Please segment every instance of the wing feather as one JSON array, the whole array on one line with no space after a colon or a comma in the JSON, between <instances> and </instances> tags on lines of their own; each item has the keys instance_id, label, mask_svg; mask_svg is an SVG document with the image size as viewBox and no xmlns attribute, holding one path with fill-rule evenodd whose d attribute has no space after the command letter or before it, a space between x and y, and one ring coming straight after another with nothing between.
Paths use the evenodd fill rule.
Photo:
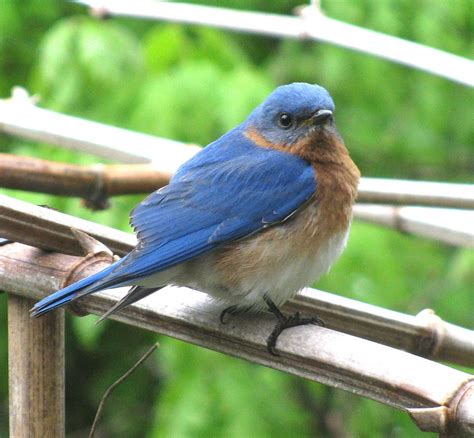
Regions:
<instances>
[{"instance_id":1,"label":"wing feather","mask_svg":"<svg viewBox=\"0 0 474 438\"><path fill-rule=\"evenodd\" d=\"M275 150L256 146L239 132L233 131L206 148L183 166L167 186L153 193L134 209L131 216L131 223L137 233L139 244L111 274L118 283L156 273L208 251L223 243L242 238L286 219L314 195L316 188L315 172L308 162L296 156Z\"/></svg>"}]
</instances>

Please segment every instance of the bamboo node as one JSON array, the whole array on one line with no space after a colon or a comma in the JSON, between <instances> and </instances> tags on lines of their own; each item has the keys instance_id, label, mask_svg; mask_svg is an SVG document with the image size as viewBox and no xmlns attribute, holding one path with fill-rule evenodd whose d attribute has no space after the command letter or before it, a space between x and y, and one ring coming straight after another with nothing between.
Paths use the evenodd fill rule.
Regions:
<instances>
[{"instance_id":1,"label":"bamboo node","mask_svg":"<svg viewBox=\"0 0 474 438\"><path fill-rule=\"evenodd\" d=\"M92 210L102 210L106 209L110 207L110 202L108 196L107 189L107 185L105 180L104 171L104 166L101 162L89 167L93 172L95 176L95 181L92 193L90 193L87 197L83 199L84 205L88 208Z\"/></svg>"},{"instance_id":2,"label":"bamboo node","mask_svg":"<svg viewBox=\"0 0 474 438\"><path fill-rule=\"evenodd\" d=\"M24 104L35 105L39 102L40 98L38 95L30 95L26 89L22 87L18 86L13 86L11 96L8 100L18 104Z\"/></svg>"},{"instance_id":3,"label":"bamboo node","mask_svg":"<svg viewBox=\"0 0 474 438\"><path fill-rule=\"evenodd\" d=\"M469 380L462 386L459 389L449 403L448 420L449 420L448 427L449 436L463 438L474 437L474 380Z\"/></svg>"},{"instance_id":4,"label":"bamboo node","mask_svg":"<svg viewBox=\"0 0 474 438\"><path fill-rule=\"evenodd\" d=\"M73 265L66 274L62 287L65 287L100 270L105 268L115 261L113 253L103 244L87 234L75 228L70 228L72 233L76 238L84 252L85 256L79 259L78 262ZM89 313L84 311L81 305L76 302L71 302L68 307L72 312L78 316L85 316Z\"/></svg>"},{"instance_id":5,"label":"bamboo node","mask_svg":"<svg viewBox=\"0 0 474 438\"><path fill-rule=\"evenodd\" d=\"M445 333L444 321L431 309L424 309L417 314L416 318L422 322L427 332L426 334L420 337L417 347L416 353L425 357L436 357L444 341Z\"/></svg>"}]
</instances>

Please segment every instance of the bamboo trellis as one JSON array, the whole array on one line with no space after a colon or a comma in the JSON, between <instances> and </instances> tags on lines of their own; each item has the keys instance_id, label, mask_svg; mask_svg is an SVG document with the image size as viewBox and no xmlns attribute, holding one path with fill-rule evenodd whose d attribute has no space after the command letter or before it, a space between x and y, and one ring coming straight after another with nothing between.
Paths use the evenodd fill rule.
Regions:
<instances>
[{"instance_id":1,"label":"bamboo trellis","mask_svg":"<svg viewBox=\"0 0 474 438\"><path fill-rule=\"evenodd\" d=\"M268 354L265 343L266 334L270 332L273 322L271 315L264 314L256 318L251 315L236 316L229 325L221 325L218 319L223 306L210 301L206 295L184 288L167 288L113 316L116 320L167 335L296 375L355 393L407 411L421 429L442 433L446 436L469 436L474 430L473 420L469 413L474 407L474 376L408 353L344 333L350 332L400 347L400 341L406 349L435 356L441 352L444 359L474 365L474 332L444 323L429 312L424 312L418 317L410 317L309 289L287 306L306 313L318 309L327 321L328 328L306 327L284 333L279 341L277 358ZM25 318L32 299L37 299L69 283L102 269L113 261L113 255L104 245L80 231L71 232L71 227L88 232L123 253L133 246L134 236L23 202L1 198L0 228L7 236L16 240L56 249L72 248L71 241L86 255L81 257L41 250L18 243L7 244L0 248L0 288L27 299L10 298L10 342L22 340L21 344L13 344L14 358L25 365L10 368L10 383L31 382L30 364L46 360L44 351L40 348L30 348L32 343L45 342L43 338L38 341L39 321ZM44 397L45 378L21 391L11 391L11 407L18 416L12 418L13 426L21 430L26 415L45 426L36 405L23 404L25 395ZM117 289L96 294L71 306L73 311L81 315L88 313L101 314L118 300L124 291ZM48 342L58 348L62 341L62 333L48 333ZM60 377L64 371L60 353L54 370L49 370ZM54 390L52 395L60 417L61 394ZM61 326L63 315L58 313L48 325ZM14 330L21 323L22 331ZM62 383L60 378L56 383L61 387Z\"/></svg>"},{"instance_id":2,"label":"bamboo trellis","mask_svg":"<svg viewBox=\"0 0 474 438\"><path fill-rule=\"evenodd\" d=\"M217 27L233 31L252 33L280 38L295 38L301 40L316 40L365 53L425 71L465 85L474 86L474 63L467 59L436 49L371 30L345 23L325 16L317 0L296 9L297 16L290 16L192 4L162 1L144 0L132 3L126 0L75 0L75 2L91 7L91 13L99 17L122 16L153 20L158 20Z\"/></svg>"},{"instance_id":3,"label":"bamboo trellis","mask_svg":"<svg viewBox=\"0 0 474 438\"><path fill-rule=\"evenodd\" d=\"M0 100L0 131L23 138L46 142L66 148L91 153L100 157L124 163L150 164L152 168L145 167L137 168L137 179L141 181L142 190L146 192L149 187L150 170L154 172L157 186L168 180L181 164L199 151L199 147L110 126L58 113L35 106L25 90L15 89L11 99ZM474 248L474 186L467 184L453 184L369 178L364 177L361 181L357 200L364 203L355 206L354 213L355 217L372 223L442 241L449 244ZM92 169L82 169L82 176L95 173L95 187L82 187L82 191L90 190L88 201L96 205L109 195L116 193L116 189L106 192L107 184L104 167L98 166ZM41 175L42 186L46 189L44 181L49 179L49 191L58 192L59 188L51 178L57 178L61 173L59 169L43 162L40 171L35 173ZM23 186L40 188L38 177L31 171L32 182L24 177ZM38 162L21 160L19 168L28 164L30 171L38 167ZM20 187L18 172L15 179L9 178L10 187ZM438 211L421 206L452 207ZM130 178L130 174L124 175L122 170L122 178ZM9 164L5 160L4 171ZM15 158L9 158L10 165ZM10 174L14 166L9 166ZM81 194L76 188L76 195ZM398 206L406 204L411 207Z\"/></svg>"},{"instance_id":4,"label":"bamboo trellis","mask_svg":"<svg viewBox=\"0 0 474 438\"><path fill-rule=\"evenodd\" d=\"M166 289L112 317L122 322L161 333L355 393L407 411L421 430L435 431L446 437L474 436L474 376L408 353L474 367L474 332L443 322L429 310L414 317L401 314L310 289L288 304L287 309L320 314L327 322L329 328L305 327L284 333L278 345L281 358L268 356L263 343L273 321L268 317L237 316L229 325L219 325L220 307L198 292L182 288ZM45 436L64 436L64 315L61 311L40 320L30 320L27 311L33 300L111 264L114 253L125 254L136 244L134 236L46 209L0 196L0 235L19 242L0 246L0 289L9 291L10 431L14 437ZM468 85L474 85L474 63L457 56L327 18L313 5L301 9L299 18L182 4L147 2L131 5L127 1L80 1L93 6L97 15L126 15L208 25L281 37L317 39L368 53L423 70ZM12 99L0 101L0 132L71 148L121 162L146 164L139 173L158 179L157 185L164 184L182 162L197 152L197 147L81 120L35 107L25 93L18 89ZM365 179L361 183L355 217L457 245L474 246L473 212L474 186ZM137 182L129 173L117 167L113 176L100 166L89 170L94 182L75 181L75 188L66 194L84 197L96 203L123 190L123 178ZM77 314L102 313L117 301L123 292L117 289L97 294L69 307ZM45 169L29 182L17 180L14 165L2 169L12 171L4 185L31 190L40 179L43 184L42 191L49 192ZM433 213L448 215L433 222ZM109 189L115 176L115 190ZM139 181L136 191L144 189ZM46 252L31 246L58 252Z\"/></svg>"}]
</instances>

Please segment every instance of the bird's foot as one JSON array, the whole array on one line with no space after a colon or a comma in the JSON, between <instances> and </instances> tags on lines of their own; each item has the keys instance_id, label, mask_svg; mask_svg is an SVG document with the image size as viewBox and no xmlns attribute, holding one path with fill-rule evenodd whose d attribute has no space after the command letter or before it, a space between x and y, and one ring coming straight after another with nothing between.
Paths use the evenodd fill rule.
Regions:
<instances>
[{"instance_id":1,"label":"bird's foot","mask_svg":"<svg viewBox=\"0 0 474 438\"><path fill-rule=\"evenodd\" d=\"M278 320L274 329L267 339L267 349L271 355L278 356L275 350L277 340L279 336L284 330L292 327L311 324L321 326L325 326L325 322L318 317L302 318L298 311L294 315L288 316L283 315L282 313L271 299L270 297L264 295L264 300L270 311Z\"/></svg>"},{"instance_id":2,"label":"bird's foot","mask_svg":"<svg viewBox=\"0 0 474 438\"><path fill-rule=\"evenodd\" d=\"M228 307L223 310L220 315L220 322L221 324L225 324L229 321L226 320L226 316L229 315L234 315L244 313L245 313L250 309L243 307L239 307L235 305Z\"/></svg>"},{"instance_id":3,"label":"bird's foot","mask_svg":"<svg viewBox=\"0 0 474 438\"><path fill-rule=\"evenodd\" d=\"M237 313L237 306L233 305L233 306L228 307L223 310L220 315L220 322L221 324L225 324L226 323L225 318L228 315L235 315L233 314Z\"/></svg>"},{"instance_id":4,"label":"bird's foot","mask_svg":"<svg viewBox=\"0 0 474 438\"><path fill-rule=\"evenodd\" d=\"M273 331L267 339L267 348L270 354L277 356L279 355L275 350L276 345L278 338L283 331L289 328L305 325L311 324L321 326L325 326L325 322L318 317L314 317L302 318L299 312L297 312L293 315L288 316L284 316L281 313L277 316L278 320Z\"/></svg>"}]
</instances>

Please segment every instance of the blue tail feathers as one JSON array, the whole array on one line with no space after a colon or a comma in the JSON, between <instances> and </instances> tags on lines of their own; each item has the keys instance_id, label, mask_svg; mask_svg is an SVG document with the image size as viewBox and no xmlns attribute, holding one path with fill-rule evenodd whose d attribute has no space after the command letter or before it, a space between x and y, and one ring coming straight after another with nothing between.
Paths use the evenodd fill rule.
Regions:
<instances>
[{"instance_id":1,"label":"blue tail feathers","mask_svg":"<svg viewBox=\"0 0 474 438\"><path fill-rule=\"evenodd\" d=\"M124 259L122 259L107 268L90 276L72 284L46 297L34 305L31 311L31 316L37 317L66 304L78 298L98 291L109 287L117 287L120 285L112 284L116 282L104 281L106 278Z\"/></svg>"}]
</instances>

